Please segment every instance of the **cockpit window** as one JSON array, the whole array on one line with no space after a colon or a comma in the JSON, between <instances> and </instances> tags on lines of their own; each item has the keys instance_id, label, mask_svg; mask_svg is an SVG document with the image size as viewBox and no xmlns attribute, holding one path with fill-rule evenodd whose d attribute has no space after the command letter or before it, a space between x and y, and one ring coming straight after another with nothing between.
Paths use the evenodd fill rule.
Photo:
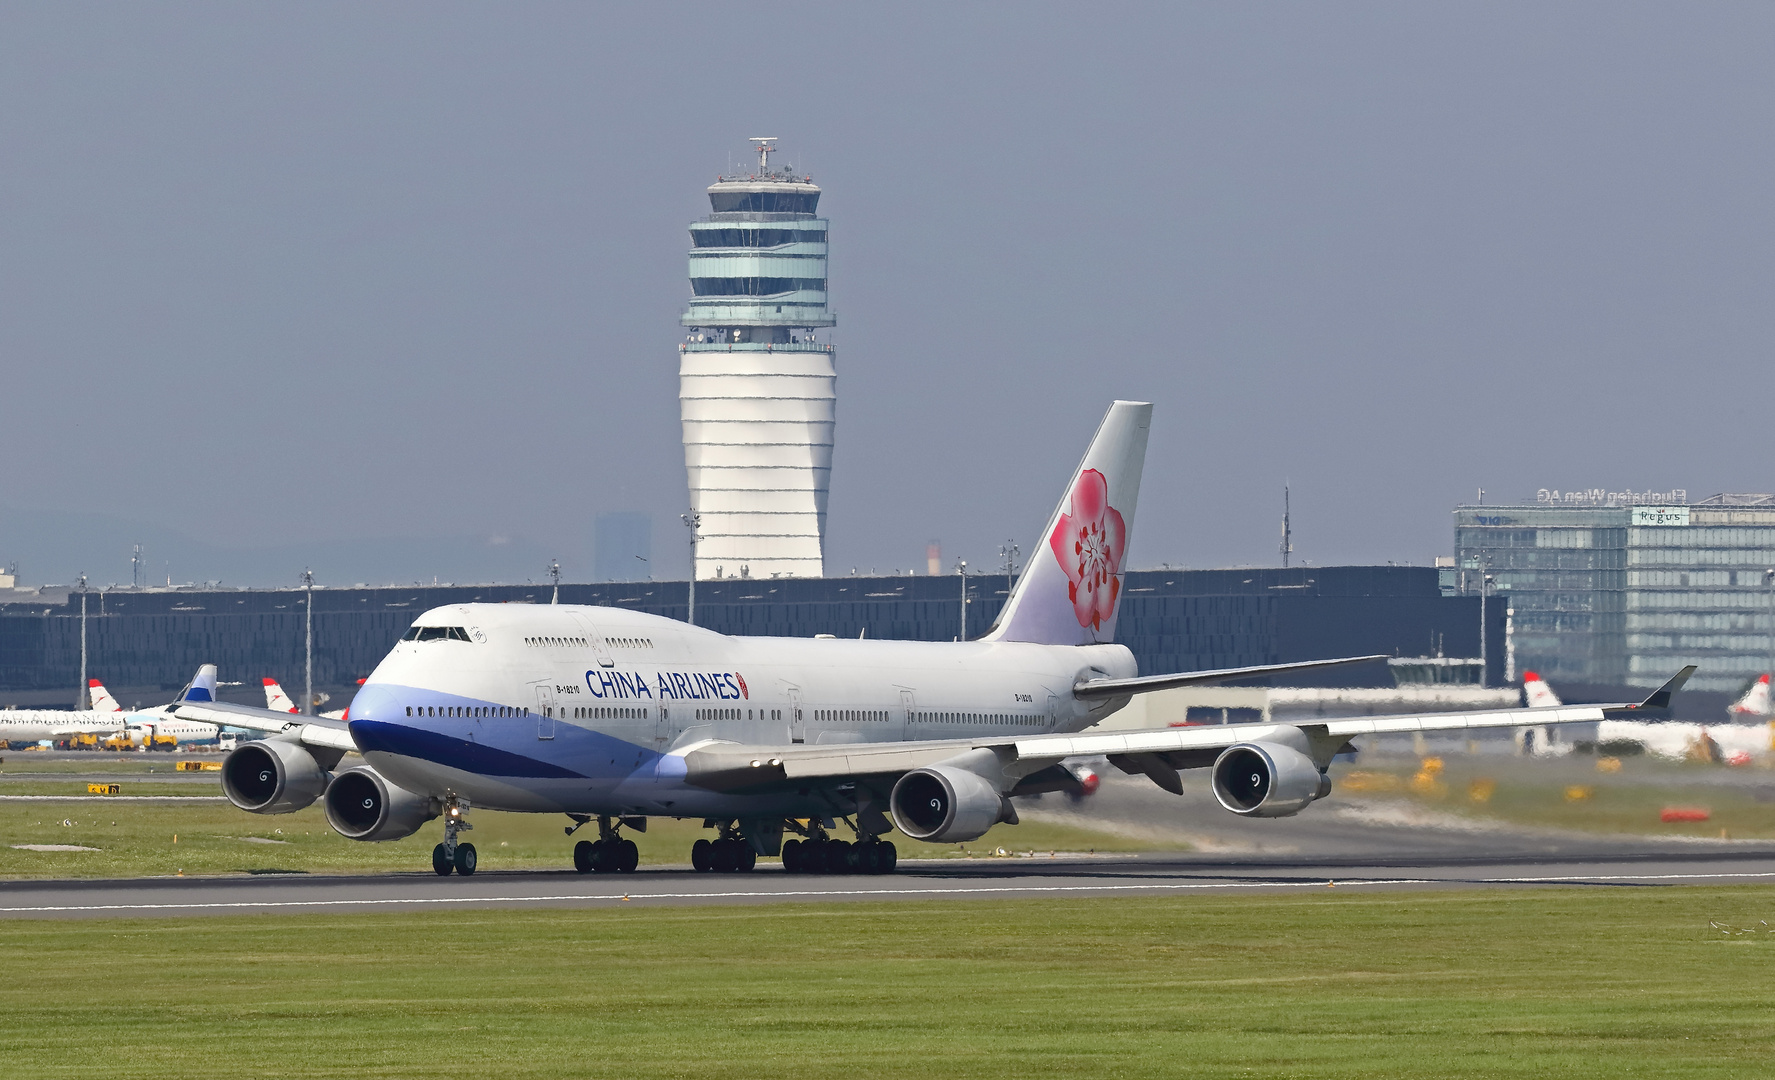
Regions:
<instances>
[{"instance_id":1,"label":"cockpit window","mask_svg":"<svg viewBox=\"0 0 1775 1080\"><path fill-rule=\"evenodd\" d=\"M467 642L473 642L464 627L419 626L415 625L410 628L401 640L406 641L420 641L453 640Z\"/></svg>"}]
</instances>

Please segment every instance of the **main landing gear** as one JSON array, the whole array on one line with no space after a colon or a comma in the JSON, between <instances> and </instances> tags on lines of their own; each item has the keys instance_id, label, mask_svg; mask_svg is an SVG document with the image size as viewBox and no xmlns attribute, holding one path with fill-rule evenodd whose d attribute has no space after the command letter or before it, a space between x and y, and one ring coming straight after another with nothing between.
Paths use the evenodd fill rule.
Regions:
<instances>
[{"instance_id":1,"label":"main landing gear","mask_svg":"<svg viewBox=\"0 0 1775 1080\"><path fill-rule=\"evenodd\" d=\"M720 835L716 840L700 839L693 844L691 855L692 867L699 872L750 872L755 868L757 853L750 840L740 834L736 823L728 822L719 825Z\"/></svg>"},{"instance_id":2,"label":"main landing gear","mask_svg":"<svg viewBox=\"0 0 1775 1080\"><path fill-rule=\"evenodd\" d=\"M596 842L583 840L574 845L574 868L581 873L631 873L637 868L639 859L638 847L633 841L620 836L618 830L620 823L612 820L609 816L599 816L597 820L600 837ZM588 820L576 817L578 824L567 829L569 835Z\"/></svg>"},{"instance_id":3,"label":"main landing gear","mask_svg":"<svg viewBox=\"0 0 1775 1080\"><path fill-rule=\"evenodd\" d=\"M474 828L463 816L470 808L469 802L451 793L446 798L444 842L435 846L432 855L432 863L435 874L446 877L453 872L465 877L474 875L477 867L477 853L472 843L458 841L458 832Z\"/></svg>"},{"instance_id":4,"label":"main landing gear","mask_svg":"<svg viewBox=\"0 0 1775 1080\"><path fill-rule=\"evenodd\" d=\"M805 874L884 874L893 872L897 864L897 850L894 844L857 828L858 839L854 843L830 837L821 821L812 820L804 830L795 823L789 824L808 838L786 840L782 846L782 862L786 872Z\"/></svg>"},{"instance_id":5,"label":"main landing gear","mask_svg":"<svg viewBox=\"0 0 1775 1080\"><path fill-rule=\"evenodd\" d=\"M897 863L897 851L892 843L853 825L858 837L856 843L833 838L826 831L829 823L814 819L804 823L792 820L782 823L785 830L801 834L806 839L789 839L781 843L781 857L785 872L803 874L891 874ZM699 872L749 872L755 868L757 853L752 841L740 832L739 823L707 821L704 825L718 827L720 838L696 840L691 852L692 866Z\"/></svg>"}]
</instances>

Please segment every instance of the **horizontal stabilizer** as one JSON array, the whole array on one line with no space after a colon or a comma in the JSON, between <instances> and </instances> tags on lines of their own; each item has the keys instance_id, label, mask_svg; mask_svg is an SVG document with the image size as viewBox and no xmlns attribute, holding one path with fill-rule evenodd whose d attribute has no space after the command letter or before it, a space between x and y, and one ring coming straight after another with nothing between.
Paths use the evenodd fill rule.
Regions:
<instances>
[{"instance_id":1,"label":"horizontal stabilizer","mask_svg":"<svg viewBox=\"0 0 1775 1080\"><path fill-rule=\"evenodd\" d=\"M1075 687L1074 695L1081 700L1103 699L1176 688L1367 662L1387 660L1385 653L1363 656L1216 670L1167 674L1121 679L1103 679L1086 682Z\"/></svg>"}]
</instances>

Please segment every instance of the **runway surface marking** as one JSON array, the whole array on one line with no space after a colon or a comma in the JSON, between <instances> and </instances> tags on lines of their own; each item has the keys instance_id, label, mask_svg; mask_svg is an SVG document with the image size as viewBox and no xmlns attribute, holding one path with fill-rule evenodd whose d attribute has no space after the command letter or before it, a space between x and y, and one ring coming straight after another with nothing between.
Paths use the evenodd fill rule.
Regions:
<instances>
[{"instance_id":1,"label":"runway surface marking","mask_svg":"<svg viewBox=\"0 0 1775 1080\"><path fill-rule=\"evenodd\" d=\"M1429 878L1351 879L1340 882L1330 877L1324 885L1317 881L1284 881L1266 880L1178 883L1099 884L1055 886L969 886L935 889L854 889L661 893L633 891L627 893L357 899L30 906L0 907L0 915L69 912L315 908L349 906L452 905L511 903L630 902L649 900L687 900L870 897L886 898L1021 893L1093 893L1195 891L1270 888L1306 889L1448 884L1459 880ZM1774 871L1636 875L1568 875L1477 879L1485 884L1537 884L1567 882L1648 881L1694 881L1775 877Z\"/></svg>"},{"instance_id":2,"label":"runway surface marking","mask_svg":"<svg viewBox=\"0 0 1775 1080\"><path fill-rule=\"evenodd\" d=\"M0 802L66 802L70 801L83 802L87 801L98 802L219 802L226 801L226 796L153 796L131 795L0 795Z\"/></svg>"}]
</instances>

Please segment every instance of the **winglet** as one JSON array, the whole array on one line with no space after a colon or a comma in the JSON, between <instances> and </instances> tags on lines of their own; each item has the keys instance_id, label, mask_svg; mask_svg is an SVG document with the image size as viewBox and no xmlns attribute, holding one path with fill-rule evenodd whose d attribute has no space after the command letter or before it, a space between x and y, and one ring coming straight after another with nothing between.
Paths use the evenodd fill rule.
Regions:
<instances>
[{"instance_id":1,"label":"winglet","mask_svg":"<svg viewBox=\"0 0 1775 1080\"><path fill-rule=\"evenodd\" d=\"M1674 694L1680 690L1697 669L1697 665L1687 665L1674 676L1634 708L1641 709L1667 709Z\"/></svg>"}]
</instances>

